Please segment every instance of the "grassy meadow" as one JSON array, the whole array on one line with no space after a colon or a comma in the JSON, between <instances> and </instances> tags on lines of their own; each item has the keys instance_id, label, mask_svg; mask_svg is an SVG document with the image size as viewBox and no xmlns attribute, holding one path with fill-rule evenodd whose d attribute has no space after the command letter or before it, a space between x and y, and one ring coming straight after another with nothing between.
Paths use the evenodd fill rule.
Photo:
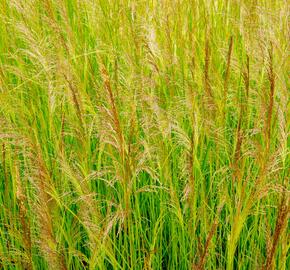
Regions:
<instances>
[{"instance_id":1,"label":"grassy meadow","mask_svg":"<svg viewBox=\"0 0 290 270\"><path fill-rule=\"evenodd\" d=\"M0 1L0 269L51 270L85 269L94 270L171 270L234 269L286 270L290 268L289 178L290 172L289 141L289 15L290 7L286 0L8 0Z\"/></svg>"}]
</instances>

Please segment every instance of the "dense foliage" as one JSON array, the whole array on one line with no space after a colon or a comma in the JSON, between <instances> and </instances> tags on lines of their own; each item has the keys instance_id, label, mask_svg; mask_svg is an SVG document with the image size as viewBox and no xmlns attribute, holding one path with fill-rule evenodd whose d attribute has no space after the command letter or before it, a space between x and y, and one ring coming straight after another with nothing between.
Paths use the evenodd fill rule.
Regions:
<instances>
[{"instance_id":1,"label":"dense foliage","mask_svg":"<svg viewBox=\"0 0 290 270\"><path fill-rule=\"evenodd\" d=\"M290 269L289 253L289 149L287 143L289 127L289 7L285 0L0 0L0 269L91 269L173 270L198 269Z\"/></svg>"}]
</instances>

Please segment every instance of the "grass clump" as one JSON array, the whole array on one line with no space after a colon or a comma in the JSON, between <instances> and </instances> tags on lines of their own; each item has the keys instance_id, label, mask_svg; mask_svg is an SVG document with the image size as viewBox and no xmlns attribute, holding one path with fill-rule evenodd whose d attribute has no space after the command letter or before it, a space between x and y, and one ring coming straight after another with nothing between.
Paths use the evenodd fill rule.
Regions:
<instances>
[{"instance_id":1,"label":"grass clump","mask_svg":"<svg viewBox=\"0 0 290 270\"><path fill-rule=\"evenodd\" d=\"M181 269L289 269L289 262L289 143L288 139L289 123L288 6L284 0L264 1L197 1L11 0L0 0L0 7L0 239L0 269Z\"/></svg>"}]
</instances>

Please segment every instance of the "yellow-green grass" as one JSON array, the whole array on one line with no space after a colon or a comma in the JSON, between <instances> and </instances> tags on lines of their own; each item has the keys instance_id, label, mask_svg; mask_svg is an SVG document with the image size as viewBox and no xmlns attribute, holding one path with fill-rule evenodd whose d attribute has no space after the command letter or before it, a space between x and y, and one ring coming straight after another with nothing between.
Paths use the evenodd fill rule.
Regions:
<instances>
[{"instance_id":1,"label":"yellow-green grass","mask_svg":"<svg viewBox=\"0 0 290 270\"><path fill-rule=\"evenodd\" d=\"M289 269L289 131L289 7L285 0L46 0L0 0L0 269L91 269L130 269L134 270L165 269Z\"/></svg>"}]
</instances>

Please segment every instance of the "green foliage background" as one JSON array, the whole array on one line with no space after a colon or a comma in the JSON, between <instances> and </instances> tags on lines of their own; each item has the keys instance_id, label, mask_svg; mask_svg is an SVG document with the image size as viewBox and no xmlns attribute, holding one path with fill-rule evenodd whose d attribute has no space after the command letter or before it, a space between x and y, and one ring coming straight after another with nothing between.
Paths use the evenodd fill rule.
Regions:
<instances>
[{"instance_id":1,"label":"green foliage background","mask_svg":"<svg viewBox=\"0 0 290 270\"><path fill-rule=\"evenodd\" d=\"M0 269L145 269L289 269L289 139L289 7L286 0L150 0L0 0Z\"/></svg>"}]
</instances>

